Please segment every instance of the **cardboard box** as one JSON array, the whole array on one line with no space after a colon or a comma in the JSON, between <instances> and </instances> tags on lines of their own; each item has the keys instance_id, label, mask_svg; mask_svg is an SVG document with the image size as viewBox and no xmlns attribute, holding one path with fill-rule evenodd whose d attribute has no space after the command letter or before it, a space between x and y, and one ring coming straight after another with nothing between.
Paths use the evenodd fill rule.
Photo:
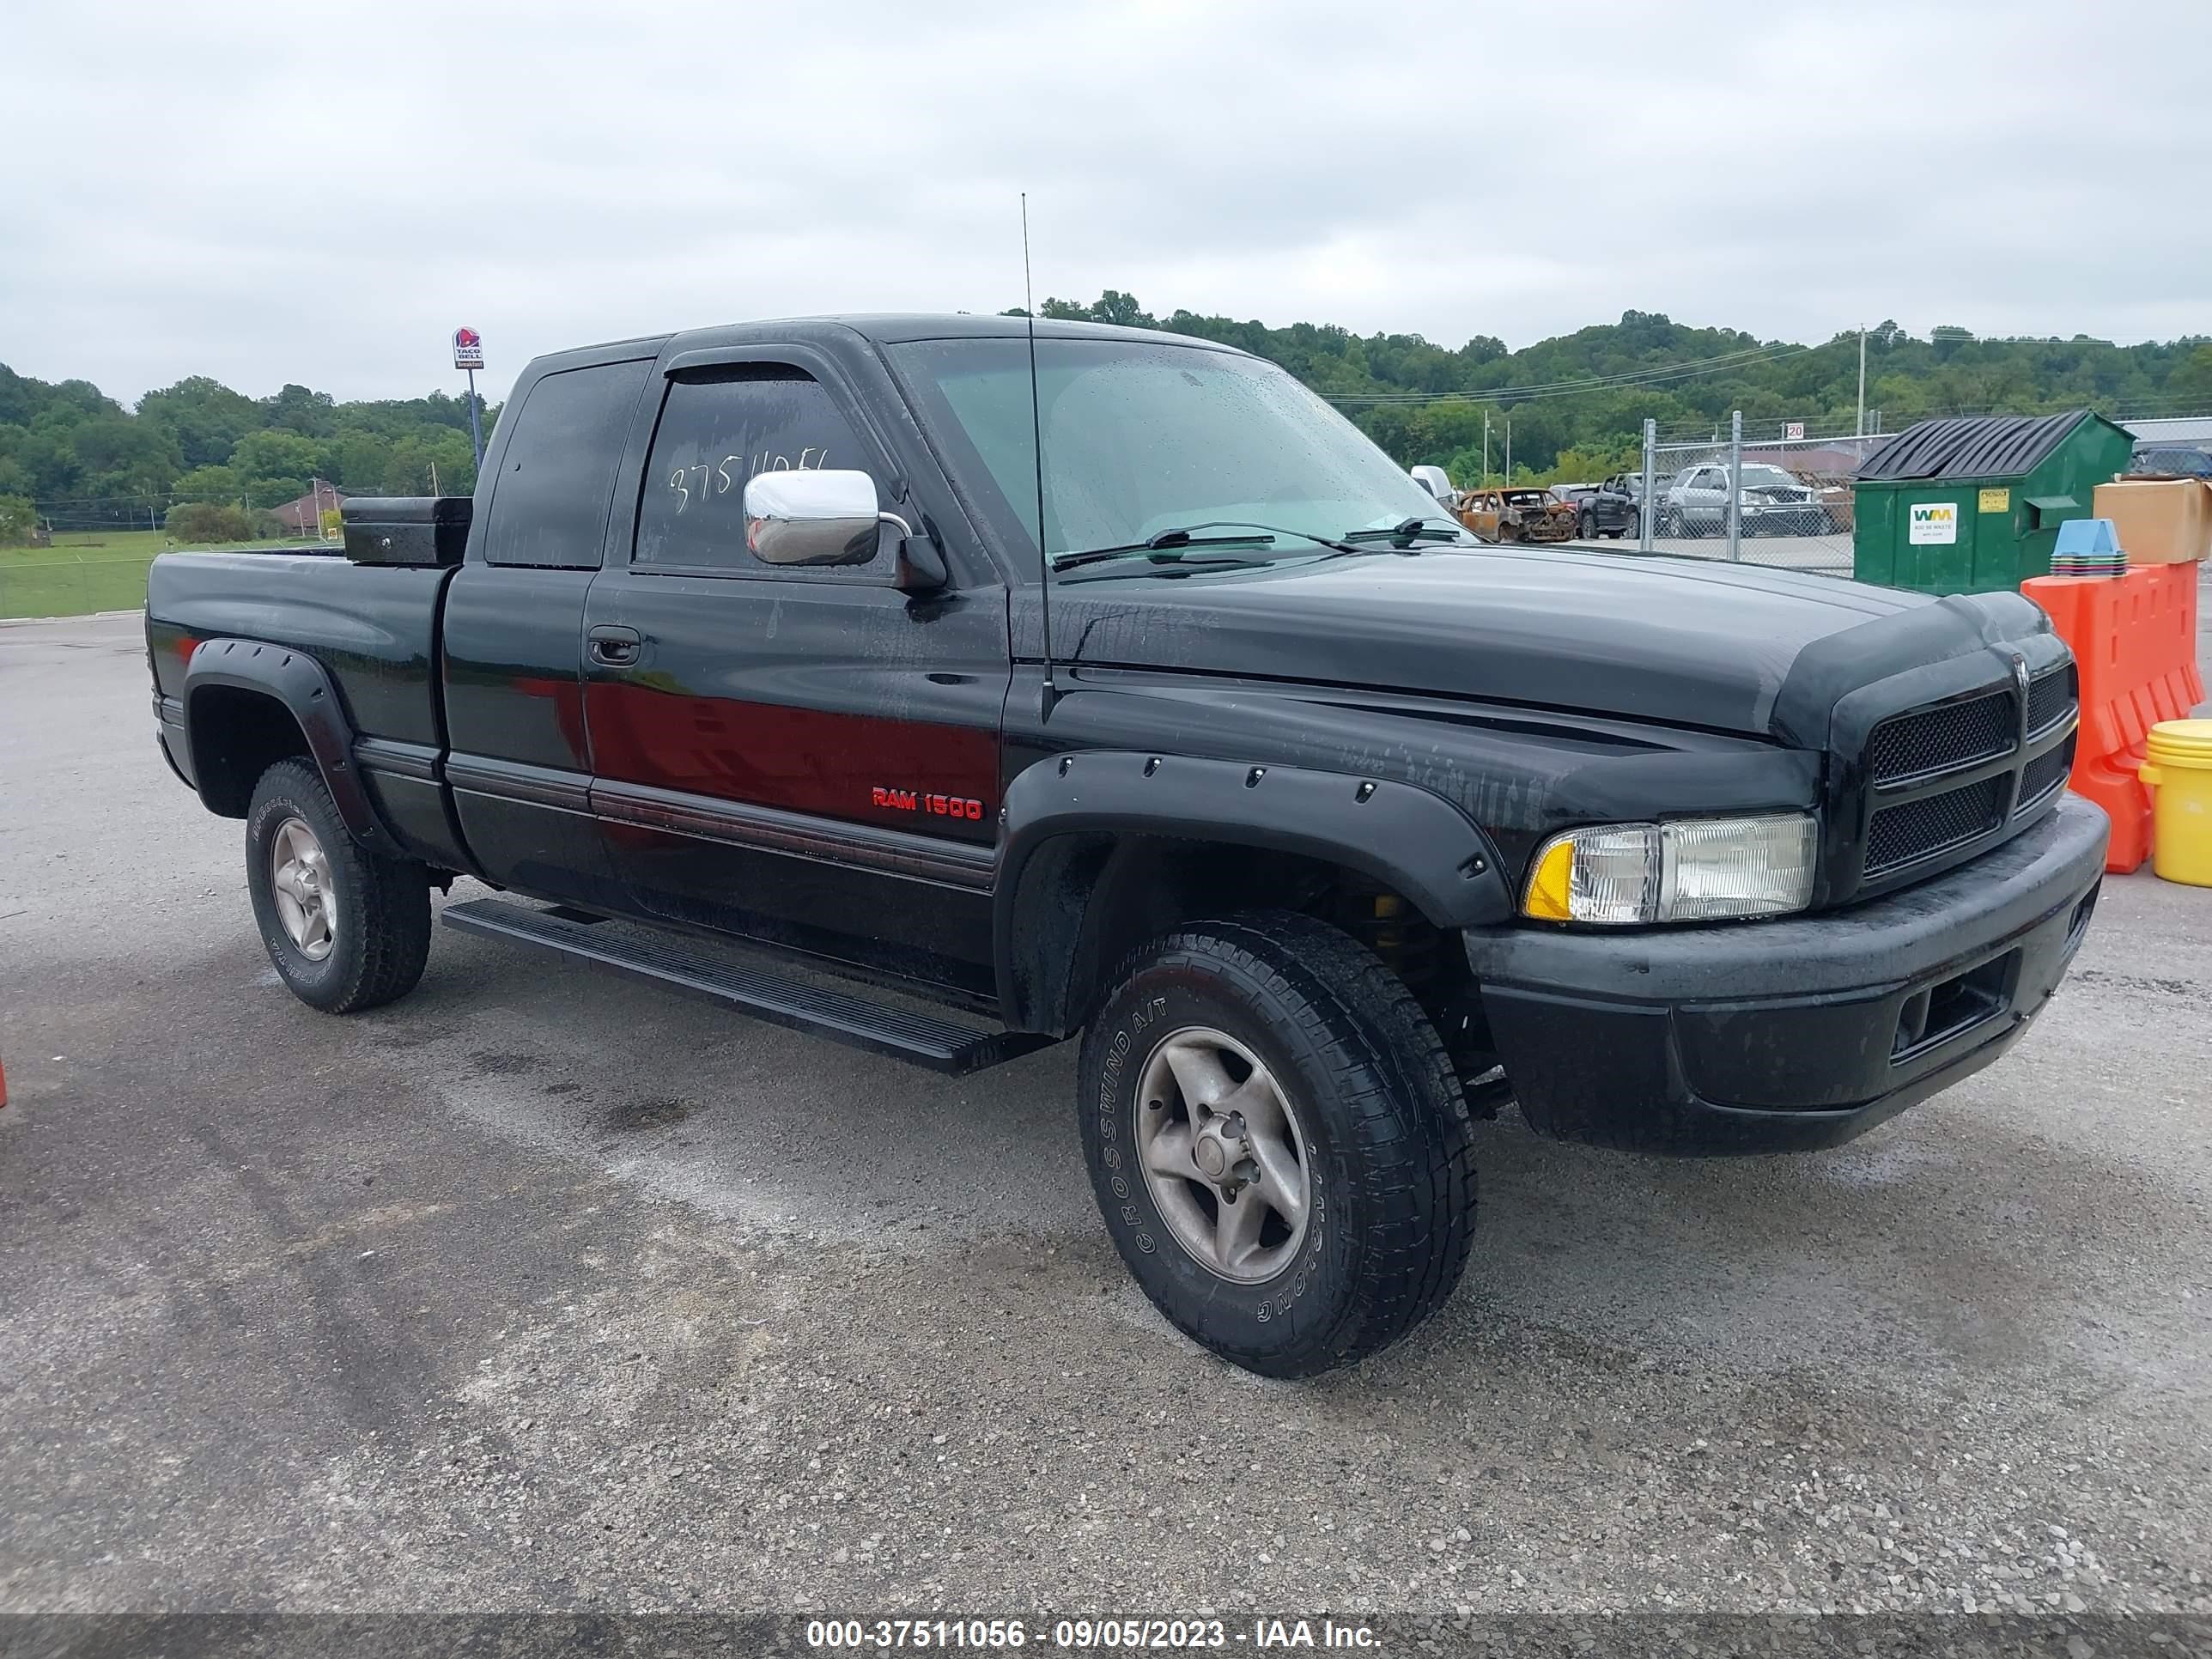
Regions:
<instances>
[{"instance_id":1,"label":"cardboard box","mask_svg":"<svg viewBox=\"0 0 2212 1659\"><path fill-rule=\"evenodd\" d=\"M2164 564L2202 561L2212 551L2212 483L2195 478L2124 480L2095 486L2092 516L2111 520L2130 565Z\"/></svg>"}]
</instances>

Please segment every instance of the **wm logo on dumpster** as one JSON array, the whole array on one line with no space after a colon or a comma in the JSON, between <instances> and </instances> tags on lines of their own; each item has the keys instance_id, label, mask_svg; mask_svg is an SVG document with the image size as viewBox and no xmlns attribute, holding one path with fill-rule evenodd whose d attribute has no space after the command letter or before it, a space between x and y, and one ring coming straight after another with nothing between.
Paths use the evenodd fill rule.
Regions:
<instances>
[{"instance_id":1,"label":"wm logo on dumpster","mask_svg":"<svg viewBox=\"0 0 2212 1659\"><path fill-rule=\"evenodd\" d=\"M1912 544L1949 544L1957 542L1958 507L1954 502L1914 503L1909 508L1908 542Z\"/></svg>"}]
</instances>

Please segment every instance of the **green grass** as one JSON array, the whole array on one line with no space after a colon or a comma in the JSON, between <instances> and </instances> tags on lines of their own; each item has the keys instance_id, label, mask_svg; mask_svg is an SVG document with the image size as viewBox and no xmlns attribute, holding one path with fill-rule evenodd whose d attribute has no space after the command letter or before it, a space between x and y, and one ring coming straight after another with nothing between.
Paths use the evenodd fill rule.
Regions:
<instances>
[{"instance_id":1,"label":"green grass","mask_svg":"<svg viewBox=\"0 0 2212 1659\"><path fill-rule=\"evenodd\" d=\"M141 530L57 533L50 547L0 547L0 619L72 616L141 607L144 604L148 568L155 556L176 546L163 531Z\"/></svg>"}]
</instances>

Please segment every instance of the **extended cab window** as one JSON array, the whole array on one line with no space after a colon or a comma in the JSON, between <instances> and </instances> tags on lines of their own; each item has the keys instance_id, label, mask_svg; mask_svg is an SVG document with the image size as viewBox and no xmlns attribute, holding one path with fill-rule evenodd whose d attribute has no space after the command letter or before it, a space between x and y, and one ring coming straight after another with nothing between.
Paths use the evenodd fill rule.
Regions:
<instances>
[{"instance_id":1,"label":"extended cab window","mask_svg":"<svg viewBox=\"0 0 2212 1659\"><path fill-rule=\"evenodd\" d=\"M801 370L782 365L750 364L672 382L651 450L639 515L635 559L639 566L782 574L797 574L758 562L748 549L743 501L746 481L763 471L830 468L872 471L869 458L824 386ZM867 565L806 570L808 577L828 578L871 570Z\"/></svg>"},{"instance_id":2,"label":"extended cab window","mask_svg":"<svg viewBox=\"0 0 2212 1659\"><path fill-rule=\"evenodd\" d=\"M526 394L502 459L489 512L483 555L493 564L585 568L599 567L613 483L636 403L652 363L643 360L598 365L548 374Z\"/></svg>"}]
</instances>

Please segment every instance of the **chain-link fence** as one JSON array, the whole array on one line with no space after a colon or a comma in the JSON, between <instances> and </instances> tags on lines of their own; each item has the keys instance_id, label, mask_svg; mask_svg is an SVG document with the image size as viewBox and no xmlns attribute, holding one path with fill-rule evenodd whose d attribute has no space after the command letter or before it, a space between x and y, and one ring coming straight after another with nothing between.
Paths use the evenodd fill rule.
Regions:
<instances>
[{"instance_id":1,"label":"chain-link fence","mask_svg":"<svg viewBox=\"0 0 2212 1659\"><path fill-rule=\"evenodd\" d=\"M1799 424L1759 431L1736 416L1700 438L1646 429L1643 470L1610 483L1632 499L1640 546L1648 550L1849 576L1852 568L1853 477L1860 461L1892 435L1876 433L1808 437Z\"/></svg>"}]
</instances>

